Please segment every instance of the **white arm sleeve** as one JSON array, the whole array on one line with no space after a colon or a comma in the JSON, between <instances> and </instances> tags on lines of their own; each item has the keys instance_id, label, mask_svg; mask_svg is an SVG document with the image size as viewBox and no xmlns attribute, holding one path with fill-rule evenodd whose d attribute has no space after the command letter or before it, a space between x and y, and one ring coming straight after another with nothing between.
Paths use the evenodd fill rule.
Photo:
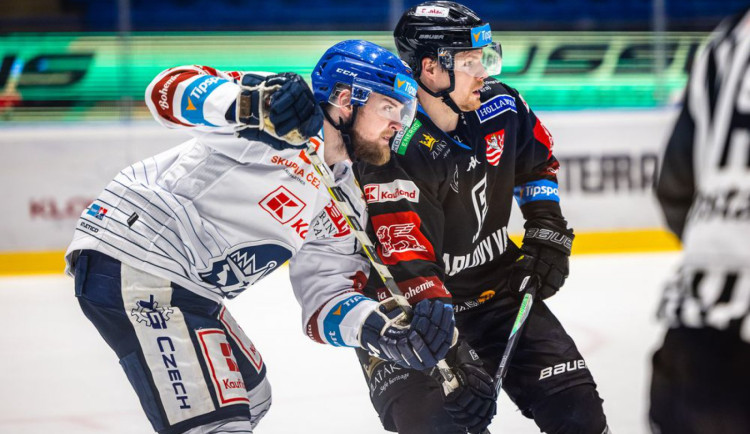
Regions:
<instances>
[{"instance_id":1,"label":"white arm sleeve","mask_svg":"<svg viewBox=\"0 0 750 434\"><path fill-rule=\"evenodd\" d=\"M378 306L376 301L366 297L357 291L364 287L370 267L369 263L361 254L354 254L354 237L350 235L343 238L328 238L306 242L297 254L290 262L290 277L295 295L302 309L303 326L307 335L316 342L330 344L336 346L359 346L358 334L364 319Z\"/></svg>"}]
</instances>

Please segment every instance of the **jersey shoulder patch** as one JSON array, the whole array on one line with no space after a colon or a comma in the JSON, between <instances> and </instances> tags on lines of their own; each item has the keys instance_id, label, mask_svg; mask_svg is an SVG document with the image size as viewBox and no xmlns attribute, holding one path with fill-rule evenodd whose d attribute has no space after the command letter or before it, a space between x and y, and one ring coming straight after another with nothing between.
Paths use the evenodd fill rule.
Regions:
<instances>
[{"instance_id":1,"label":"jersey shoulder patch","mask_svg":"<svg viewBox=\"0 0 750 434\"><path fill-rule=\"evenodd\" d=\"M447 158L450 154L450 145L452 141L447 135L436 126L432 122L426 114L419 112L411 126L397 135L392 142L392 149L401 159L412 160L418 160L430 163Z\"/></svg>"},{"instance_id":2,"label":"jersey shoulder patch","mask_svg":"<svg viewBox=\"0 0 750 434\"><path fill-rule=\"evenodd\" d=\"M486 80L484 85L480 90L482 104L475 112L480 123L484 123L506 112L518 113L518 92L514 89L494 79Z\"/></svg>"}]
</instances>

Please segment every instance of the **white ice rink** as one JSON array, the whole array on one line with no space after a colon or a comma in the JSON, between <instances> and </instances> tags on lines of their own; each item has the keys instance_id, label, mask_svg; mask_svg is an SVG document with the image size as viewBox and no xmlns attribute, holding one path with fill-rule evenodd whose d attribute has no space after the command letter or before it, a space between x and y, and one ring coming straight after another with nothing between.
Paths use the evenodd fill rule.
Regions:
<instances>
[{"instance_id":1,"label":"white ice rink","mask_svg":"<svg viewBox=\"0 0 750 434\"><path fill-rule=\"evenodd\" d=\"M151 429L115 356L81 313L73 295L73 280L62 276L0 278L0 302L6 311L0 318L0 433L26 434L149 433ZM664 331L653 319L662 284L672 270L678 257L675 253L634 255L573 256L570 276L565 288L548 303L575 339L597 381L611 428L618 434L646 433L648 360ZM367 388L353 351L314 344L301 331L300 312L288 283L287 269L283 268L228 304L230 310L263 354L273 388L273 405L255 433L383 433L378 420L369 402ZM538 433L533 422L524 418L504 395L499 402L499 412L490 428L493 433Z\"/></svg>"}]
</instances>

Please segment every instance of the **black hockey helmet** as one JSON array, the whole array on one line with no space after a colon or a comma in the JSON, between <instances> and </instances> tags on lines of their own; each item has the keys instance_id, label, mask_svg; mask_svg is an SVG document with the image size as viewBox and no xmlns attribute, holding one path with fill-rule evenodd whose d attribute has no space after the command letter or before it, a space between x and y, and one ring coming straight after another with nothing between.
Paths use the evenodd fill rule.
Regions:
<instances>
[{"instance_id":1,"label":"black hockey helmet","mask_svg":"<svg viewBox=\"0 0 750 434\"><path fill-rule=\"evenodd\" d=\"M436 58L441 66L449 72L451 81L450 88L437 92L433 92L427 88L418 80L422 88L433 96L440 97L455 111L459 110L448 96L454 87L454 70L462 70L460 65L455 62L455 54L461 51L482 49L481 69L476 64L472 70L464 70L470 74L495 75L500 73L502 62L502 53L500 45L492 41L490 25L480 19L476 13L464 5L450 1L427 1L409 9L403 14L394 31L395 44L400 57L410 65L417 80L421 74L421 62L424 57Z\"/></svg>"}]
</instances>

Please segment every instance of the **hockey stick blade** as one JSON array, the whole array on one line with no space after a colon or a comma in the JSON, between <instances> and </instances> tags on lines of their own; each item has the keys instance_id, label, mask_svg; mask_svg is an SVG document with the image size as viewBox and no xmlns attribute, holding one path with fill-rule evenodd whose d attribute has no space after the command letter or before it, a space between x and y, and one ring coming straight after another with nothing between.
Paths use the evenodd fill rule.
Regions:
<instances>
[{"instance_id":1,"label":"hockey stick blade","mask_svg":"<svg viewBox=\"0 0 750 434\"><path fill-rule=\"evenodd\" d=\"M325 186L335 205L344 217L348 225L363 248L371 263L387 289L407 316L411 318L411 307L385 264L380 260L374 245L357 220L354 212L345 200L340 188L335 183L334 177L330 169L323 161L312 142L308 142L305 154L321 177ZM458 388L459 384L457 379L445 360L440 360L437 365L438 370L443 378L443 390L447 394ZM451 346L456 345L458 334L455 329Z\"/></svg>"}]
</instances>

